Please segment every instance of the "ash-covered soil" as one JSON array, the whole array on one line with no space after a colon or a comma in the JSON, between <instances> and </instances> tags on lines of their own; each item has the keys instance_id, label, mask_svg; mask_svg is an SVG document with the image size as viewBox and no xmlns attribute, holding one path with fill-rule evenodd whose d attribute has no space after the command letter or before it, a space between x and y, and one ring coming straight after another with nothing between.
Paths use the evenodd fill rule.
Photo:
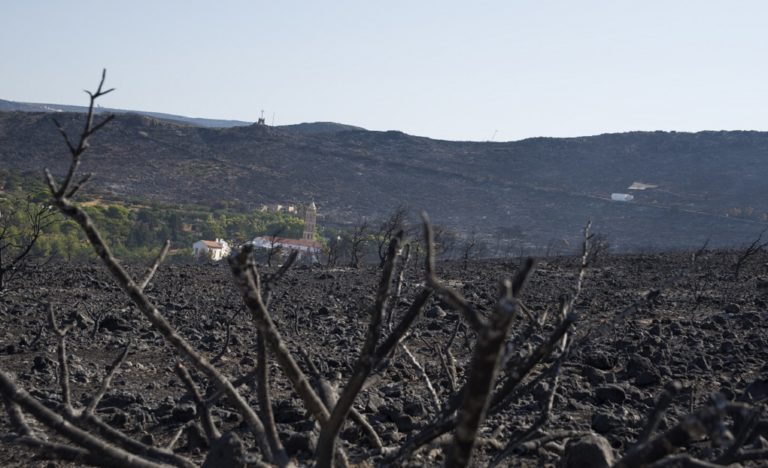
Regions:
<instances>
[{"instance_id":1,"label":"ash-covered soil","mask_svg":"<svg viewBox=\"0 0 768 468\"><path fill-rule=\"evenodd\" d=\"M618 457L638 438L659 394L670 381L678 380L683 386L661 422L661 432L719 392L728 399L750 399L766 410L768 393L768 257L753 258L736 279L731 268L736 252L708 252L693 262L691 253L604 257L587 270L583 291L575 306L580 318L574 328L572 351L564 364L547 431L593 431L606 437ZM110 363L129 342L130 352L97 413L114 426L148 442L164 447L180 428L195 419L195 407L173 369L177 356L99 265L52 264L0 295L0 368L15 375L17 383L52 408L61 401L57 377L56 336L48 329L45 303L52 303L62 323L74 325L67 338L74 403L86 405ZM298 265L276 286L270 309L287 345L300 361L298 350L306 350L328 380L346 382L362 344L379 277L378 269L330 269ZM146 291L174 327L209 359L219 355L227 338L227 321L237 312L228 349L216 363L232 379L251 371L256 363L255 328L225 265L163 265ZM371 422L386 446L397 446L431 422L438 410L421 376L403 353L398 353L382 377L358 396L355 407ZM523 346L509 351L512 358L528 352L548 335L558 320L558 297L573 291L579 267L576 257L540 260L522 296L533 317L550 316ZM456 328L459 315L437 299L432 299L405 342L425 370L442 404L451 395L451 383L437 350L445 346ZM485 466L500 450L495 441L504 444L535 421L548 394L550 380L544 379L502 412L491 416L480 431L484 441L475 452L474 465ZM285 448L303 465L309 461L313 423L275 362L271 366L274 412ZM500 279L514 275L516 261L472 262L465 272L458 263L438 265L439 276L462 293L483 314L493 313ZM9 444L9 418L0 415L0 464L4 466L46 466L34 452ZM469 329L461 325L451 348L456 358L459 384L464 379L475 338ZM212 413L223 430L235 430L250 448L255 445L240 416L224 401ZM352 461L367 458L372 451L359 427L348 422L341 435ZM557 464L556 446L506 458L506 466L536 466ZM403 312L423 284L422 266L409 265L396 317ZM440 465L445 459L440 445L429 445L407 460L409 466ZM204 445L191 429L178 440L176 451L202 462ZM688 446L689 453L711 459L708 440ZM510 342L527 328L529 319L522 315L515 322ZM245 385L240 390L256 408L255 390ZM768 434L749 441L749 448L764 448Z\"/></svg>"}]
</instances>

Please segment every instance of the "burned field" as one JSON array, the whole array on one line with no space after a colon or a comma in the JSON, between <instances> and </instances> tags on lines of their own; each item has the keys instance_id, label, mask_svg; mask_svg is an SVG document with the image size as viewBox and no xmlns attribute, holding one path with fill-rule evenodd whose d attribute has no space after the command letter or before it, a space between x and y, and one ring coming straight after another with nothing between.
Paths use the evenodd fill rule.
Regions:
<instances>
[{"instance_id":1,"label":"burned field","mask_svg":"<svg viewBox=\"0 0 768 468\"><path fill-rule=\"evenodd\" d=\"M500 351L498 377L490 382L491 398L486 418L479 422L470 464L528 466L568 462L567 466L596 466L623 458L624 466L645 466L661 459L666 467L700 460L757 467L767 459L768 421L764 418L768 396L768 259L756 255L734 275L738 252L709 252L601 257L582 270L579 257L539 260L518 295L508 334ZM127 347L127 354L93 413L95 417L145 446L165 449L196 465L218 451L232 463L266 460L239 406L216 396L216 385L181 358L100 265L53 264L27 277L0 297L0 368L42 405L61 414L63 407L88 408L108 369ZM364 380L336 441L350 463L432 466L455 463L453 434L462 417L445 410L462 405L461 390L475 381L473 356L484 336L445 294L429 294L411 328ZM380 268L329 269L297 265L269 285L269 312L286 348L318 394L331 387L341 394L357 370L382 276ZM264 415L255 370L259 367L257 328L228 267L220 265L162 265L143 292L180 336L235 384L246 403ZM276 431L288 457L300 465L312 464L323 441L315 419L270 348L269 393ZM465 271L460 264L437 264L436 277L463 297L485 323L499 315L500 279L519 276L521 262L471 262ZM379 344L384 342L426 288L423 259L412 258L393 271L391 315L383 314ZM0 461L4 466L46 465L41 451L19 442L19 426L7 413L0 420L3 438ZM59 337L51 325L49 303L58 329L69 327L65 341L71 404L63 400L58 352ZM210 419L196 402L175 363L183 362L210 410ZM24 412L31 431L50 443L67 441ZM554 334L567 321L568 345ZM177 460L147 457L156 462L186 466ZM230 434L236 434L246 448L240 453ZM555 346L533 361L549 339ZM567 320L560 312L575 297ZM212 441L210 424L222 437ZM264 280L276 271L263 269ZM580 270L584 275L577 298Z\"/></svg>"},{"instance_id":2,"label":"burned field","mask_svg":"<svg viewBox=\"0 0 768 468\"><path fill-rule=\"evenodd\" d=\"M424 465L466 466L559 464L566 467L721 466L764 463L768 456L766 405L768 399L764 244L761 235L744 251L606 258L586 226L580 257L540 261L437 264L433 230L425 214L423 243L394 233L379 269L329 269L294 266L296 251L276 270L258 268L249 244L227 257L228 266L161 266L171 244L167 242L150 269L124 268L74 197L91 176L76 174L90 137L113 117L94 123L94 101L104 94L104 72L97 90L91 94L85 126L75 145L59 126L71 156L70 168L61 180L46 172L52 205L80 226L101 261L98 266L49 265L28 273L0 296L0 391L6 411L0 455L4 464L27 466L35 456L82 464L115 467L317 466Z\"/></svg>"}]
</instances>

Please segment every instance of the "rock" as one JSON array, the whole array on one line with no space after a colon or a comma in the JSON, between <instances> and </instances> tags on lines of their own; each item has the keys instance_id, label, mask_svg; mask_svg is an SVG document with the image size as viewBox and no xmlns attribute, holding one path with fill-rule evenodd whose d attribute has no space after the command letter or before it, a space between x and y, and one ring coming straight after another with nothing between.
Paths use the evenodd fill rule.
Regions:
<instances>
[{"instance_id":1,"label":"rock","mask_svg":"<svg viewBox=\"0 0 768 468\"><path fill-rule=\"evenodd\" d=\"M405 414L400 414L402 415L397 416L394 421L397 427L399 432L408 432L412 431L415 427L415 422L414 418L410 416Z\"/></svg>"},{"instance_id":2,"label":"rock","mask_svg":"<svg viewBox=\"0 0 768 468\"><path fill-rule=\"evenodd\" d=\"M113 332L126 332L134 330L125 319L110 315L101 320L99 323L99 330L107 330Z\"/></svg>"},{"instance_id":3,"label":"rock","mask_svg":"<svg viewBox=\"0 0 768 468\"><path fill-rule=\"evenodd\" d=\"M660 381L660 377L658 372L651 360L637 354L633 354L627 363L626 370L627 377L635 379L635 384L641 387L658 384Z\"/></svg>"},{"instance_id":4,"label":"rock","mask_svg":"<svg viewBox=\"0 0 768 468\"><path fill-rule=\"evenodd\" d=\"M623 424L623 421L611 414L601 411L599 411L593 414L591 422L592 429L601 434L612 432Z\"/></svg>"},{"instance_id":5,"label":"rock","mask_svg":"<svg viewBox=\"0 0 768 468\"><path fill-rule=\"evenodd\" d=\"M313 453L316 442L311 432L301 433L293 431L288 431L281 435L281 441L283 439L284 447L288 454L292 456L300 452Z\"/></svg>"},{"instance_id":6,"label":"rock","mask_svg":"<svg viewBox=\"0 0 768 468\"><path fill-rule=\"evenodd\" d=\"M661 380L659 375L655 372L643 371L635 377L635 384L640 387L644 387L659 384Z\"/></svg>"},{"instance_id":7,"label":"rock","mask_svg":"<svg viewBox=\"0 0 768 468\"><path fill-rule=\"evenodd\" d=\"M385 404L385 400L376 392L372 391L369 395L365 408L366 412L375 413Z\"/></svg>"},{"instance_id":8,"label":"rock","mask_svg":"<svg viewBox=\"0 0 768 468\"><path fill-rule=\"evenodd\" d=\"M221 467L236 468L246 468L246 452L243 443L237 435L229 431L213 443L201 468L217 468Z\"/></svg>"},{"instance_id":9,"label":"rock","mask_svg":"<svg viewBox=\"0 0 768 468\"><path fill-rule=\"evenodd\" d=\"M275 405L274 412L275 421L284 424L291 424L303 421L306 417L306 412L303 410L294 406L289 400L281 400Z\"/></svg>"},{"instance_id":10,"label":"rock","mask_svg":"<svg viewBox=\"0 0 768 468\"><path fill-rule=\"evenodd\" d=\"M701 355L695 358L689 365L689 371L693 368L697 368L702 371L710 371L711 367L705 356Z\"/></svg>"},{"instance_id":11,"label":"rock","mask_svg":"<svg viewBox=\"0 0 768 468\"><path fill-rule=\"evenodd\" d=\"M583 366L582 368L581 375L593 386L601 385L607 382L607 373L596 368L591 366Z\"/></svg>"},{"instance_id":12,"label":"rock","mask_svg":"<svg viewBox=\"0 0 768 468\"><path fill-rule=\"evenodd\" d=\"M155 417L162 418L171 414L171 412L175 406L175 403L172 397L167 397L163 399L154 411Z\"/></svg>"},{"instance_id":13,"label":"rock","mask_svg":"<svg viewBox=\"0 0 768 468\"><path fill-rule=\"evenodd\" d=\"M623 403L626 399L626 393L620 386L611 384L598 387L595 391L595 396L598 404L612 403L619 404Z\"/></svg>"},{"instance_id":14,"label":"rock","mask_svg":"<svg viewBox=\"0 0 768 468\"><path fill-rule=\"evenodd\" d=\"M412 401L404 404L403 410L405 414L410 416L417 417L421 416L425 414L425 409L421 402L417 401Z\"/></svg>"},{"instance_id":15,"label":"rock","mask_svg":"<svg viewBox=\"0 0 768 468\"><path fill-rule=\"evenodd\" d=\"M82 329L86 329L90 328L94 325L95 321L81 312L75 312L73 319L77 326Z\"/></svg>"},{"instance_id":16,"label":"rock","mask_svg":"<svg viewBox=\"0 0 768 468\"><path fill-rule=\"evenodd\" d=\"M140 441L145 444L151 446L155 445L156 441L156 440L153 434L149 433L145 433L141 438Z\"/></svg>"},{"instance_id":17,"label":"rock","mask_svg":"<svg viewBox=\"0 0 768 468\"><path fill-rule=\"evenodd\" d=\"M172 409L171 413L171 417L174 422L181 423L185 423L195 418L197 410L195 404L191 403L179 403Z\"/></svg>"},{"instance_id":18,"label":"rock","mask_svg":"<svg viewBox=\"0 0 768 468\"><path fill-rule=\"evenodd\" d=\"M594 352L584 356L584 362L588 365L595 368L602 370L609 370L613 368L615 364L615 360L612 356L607 353L601 352Z\"/></svg>"},{"instance_id":19,"label":"rock","mask_svg":"<svg viewBox=\"0 0 768 468\"><path fill-rule=\"evenodd\" d=\"M121 410L115 409L113 413L105 419L110 425L121 428L125 428L129 423L130 419L127 413Z\"/></svg>"},{"instance_id":20,"label":"rock","mask_svg":"<svg viewBox=\"0 0 768 468\"><path fill-rule=\"evenodd\" d=\"M389 398L399 398L402 394L402 389L400 385L395 384L391 384L383 387L381 391L383 395Z\"/></svg>"},{"instance_id":21,"label":"rock","mask_svg":"<svg viewBox=\"0 0 768 468\"><path fill-rule=\"evenodd\" d=\"M207 438L199 424L190 424L184 431L186 442L186 449L190 451L197 449L207 449L209 445Z\"/></svg>"},{"instance_id":22,"label":"rock","mask_svg":"<svg viewBox=\"0 0 768 468\"><path fill-rule=\"evenodd\" d=\"M759 378L747 385L742 395L739 396L739 401L750 403L755 403L763 400L768 399L768 377L764 378Z\"/></svg>"},{"instance_id":23,"label":"rock","mask_svg":"<svg viewBox=\"0 0 768 468\"><path fill-rule=\"evenodd\" d=\"M429 318L433 318L440 319L444 318L448 315L447 314L439 305L435 305L427 310L425 313L425 317Z\"/></svg>"},{"instance_id":24,"label":"rock","mask_svg":"<svg viewBox=\"0 0 768 468\"><path fill-rule=\"evenodd\" d=\"M389 420L395 422L400 415L403 414L403 408L402 404L398 401L391 401L382 406L381 411Z\"/></svg>"},{"instance_id":25,"label":"rock","mask_svg":"<svg viewBox=\"0 0 768 468\"><path fill-rule=\"evenodd\" d=\"M601 468L611 466L614 460L613 453L610 443L603 437L596 435L588 435L577 439L571 439L566 445L565 452L560 465L561 468Z\"/></svg>"},{"instance_id":26,"label":"rock","mask_svg":"<svg viewBox=\"0 0 768 468\"><path fill-rule=\"evenodd\" d=\"M35 356L33 364L31 371L41 373L51 373L57 365L53 360L45 356Z\"/></svg>"},{"instance_id":27,"label":"rock","mask_svg":"<svg viewBox=\"0 0 768 468\"><path fill-rule=\"evenodd\" d=\"M124 391L113 391L104 396L100 402L98 407L106 407L125 408L134 404L143 404L145 401L141 394Z\"/></svg>"}]
</instances>

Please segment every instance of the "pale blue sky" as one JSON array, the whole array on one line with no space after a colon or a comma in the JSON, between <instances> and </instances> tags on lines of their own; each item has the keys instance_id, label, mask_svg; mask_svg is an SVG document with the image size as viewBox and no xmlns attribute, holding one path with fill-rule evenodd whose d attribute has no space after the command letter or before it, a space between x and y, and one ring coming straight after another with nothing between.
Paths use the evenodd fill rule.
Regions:
<instances>
[{"instance_id":1,"label":"pale blue sky","mask_svg":"<svg viewBox=\"0 0 768 468\"><path fill-rule=\"evenodd\" d=\"M95 86L101 69L108 68L108 84L118 89L102 101L104 106L181 114L196 117L256 120L262 108L280 124L314 121L336 121L378 130L395 129L418 135L455 140L489 140L513 140L535 136L572 136L636 130L768 129L768 1L657 1L653 0L487 1L170 1L0 0L0 99L84 105L83 89Z\"/></svg>"}]
</instances>

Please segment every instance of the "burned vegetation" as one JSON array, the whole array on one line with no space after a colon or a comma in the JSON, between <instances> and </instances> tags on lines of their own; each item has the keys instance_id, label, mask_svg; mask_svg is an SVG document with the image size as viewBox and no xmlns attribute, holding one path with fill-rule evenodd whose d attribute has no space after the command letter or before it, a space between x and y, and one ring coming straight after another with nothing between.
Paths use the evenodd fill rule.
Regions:
<instances>
[{"instance_id":1,"label":"burned vegetation","mask_svg":"<svg viewBox=\"0 0 768 468\"><path fill-rule=\"evenodd\" d=\"M544 464L572 467L709 466L761 465L768 461L768 368L767 281L758 277L766 269L763 249L742 253L699 251L693 256L598 256L587 224L579 257L509 262L468 262L436 264L432 226L424 214L422 239L408 239L396 229L380 247L381 265L357 270L297 265L293 254L279 267L259 268L247 245L230 256L228 268L205 265L163 265L167 243L147 270L123 266L74 198L91 176L79 176L79 165L92 135L109 122L93 116L95 100L107 93L102 76L77 142L61 130L72 160L63 180L46 173L53 206L81 226L102 265L52 266L27 279L25 287L0 295L0 313L4 326L0 363L0 392L4 404L2 461L23 466L42 458L98 466L424 466L537 466ZM410 254L420 244L423 266Z\"/></svg>"}]
</instances>

